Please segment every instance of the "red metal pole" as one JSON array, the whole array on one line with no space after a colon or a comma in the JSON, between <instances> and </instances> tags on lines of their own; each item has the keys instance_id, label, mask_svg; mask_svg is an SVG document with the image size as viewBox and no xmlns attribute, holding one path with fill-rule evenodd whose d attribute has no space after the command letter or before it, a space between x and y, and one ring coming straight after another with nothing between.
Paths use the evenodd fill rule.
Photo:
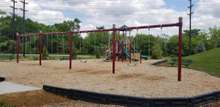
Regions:
<instances>
[{"instance_id":1,"label":"red metal pole","mask_svg":"<svg viewBox=\"0 0 220 107\"><path fill-rule=\"evenodd\" d=\"M16 62L19 63L19 59L20 47L20 38L19 33L16 33Z\"/></svg>"},{"instance_id":2,"label":"red metal pole","mask_svg":"<svg viewBox=\"0 0 220 107\"><path fill-rule=\"evenodd\" d=\"M142 59L141 52L140 50L140 65L142 63Z\"/></svg>"},{"instance_id":3,"label":"red metal pole","mask_svg":"<svg viewBox=\"0 0 220 107\"><path fill-rule=\"evenodd\" d=\"M42 63L42 34L40 33L38 34L39 40L39 64L41 67Z\"/></svg>"},{"instance_id":4,"label":"red metal pole","mask_svg":"<svg viewBox=\"0 0 220 107\"><path fill-rule=\"evenodd\" d=\"M73 33L69 32L68 35L68 40L69 54L69 69L72 69L72 43L73 45L72 40Z\"/></svg>"},{"instance_id":5,"label":"red metal pole","mask_svg":"<svg viewBox=\"0 0 220 107\"><path fill-rule=\"evenodd\" d=\"M112 48L113 46L112 51L112 73L115 74L115 63L116 55L115 57L116 46L116 42L115 38L116 40L116 36L115 23L113 26L113 37L112 42L113 40L112 44L113 42L112 46L113 44Z\"/></svg>"},{"instance_id":6,"label":"red metal pole","mask_svg":"<svg viewBox=\"0 0 220 107\"><path fill-rule=\"evenodd\" d=\"M182 79L182 22L183 24L182 19L180 16L179 21L179 39L178 46L179 44L178 51L178 81L181 81Z\"/></svg>"}]
</instances>

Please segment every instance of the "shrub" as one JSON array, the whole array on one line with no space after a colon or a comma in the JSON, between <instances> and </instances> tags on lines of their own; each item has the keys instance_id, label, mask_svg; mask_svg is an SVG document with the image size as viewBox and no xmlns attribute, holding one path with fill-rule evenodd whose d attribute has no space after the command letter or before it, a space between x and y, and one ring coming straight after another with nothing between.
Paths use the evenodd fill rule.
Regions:
<instances>
[{"instance_id":1,"label":"shrub","mask_svg":"<svg viewBox=\"0 0 220 107\"><path fill-rule=\"evenodd\" d=\"M173 57L168 61L171 66L175 66L177 63L177 59L178 61L177 57Z\"/></svg>"},{"instance_id":2,"label":"shrub","mask_svg":"<svg viewBox=\"0 0 220 107\"><path fill-rule=\"evenodd\" d=\"M0 107L13 107L11 105L7 104L4 102L0 101Z\"/></svg>"},{"instance_id":3,"label":"shrub","mask_svg":"<svg viewBox=\"0 0 220 107\"><path fill-rule=\"evenodd\" d=\"M189 67L193 62L193 61L188 59L184 59L182 62L182 63L186 68L190 68Z\"/></svg>"},{"instance_id":4,"label":"shrub","mask_svg":"<svg viewBox=\"0 0 220 107\"><path fill-rule=\"evenodd\" d=\"M73 51L72 52L72 59L77 59L77 51L76 53L77 49L77 48L74 47Z\"/></svg>"},{"instance_id":5,"label":"shrub","mask_svg":"<svg viewBox=\"0 0 220 107\"><path fill-rule=\"evenodd\" d=\"M43 48L42 58L44 59L48 59L48 55L49 57L48 51L46 47Z\"/></svg>"},{"instance_id":6,"label":"shrub","mask_svg":"<svg viewBox=\"0 0 220 107\"><path fill-rule=\"evenodd\" d=\"M150 56L154 59L158 59L162 58L162 52L163 54L161 47L158 43L155 43L153 47L152 48L152 56Z\"/></svg>"},{"instance_id":7,"label":"shrub","mask_svg":"<svg viewBox=\"0 0 220 107\"><path fill-rule=\"evenodd\" d=\"M96 52L96 58L101 58L101 53L100 52Z\"/></svg>"},{"instance_id":8,"label":"shrub","mask_svg":"<svg viewBox=\"0 0 220 107\"><path fill-rule=\"evenodd\" d=\"M197 45L194 50L194 53L198 53L206 51L206 48L204 43L201 43L197 44Z\"/></svg>"}]
</instances>

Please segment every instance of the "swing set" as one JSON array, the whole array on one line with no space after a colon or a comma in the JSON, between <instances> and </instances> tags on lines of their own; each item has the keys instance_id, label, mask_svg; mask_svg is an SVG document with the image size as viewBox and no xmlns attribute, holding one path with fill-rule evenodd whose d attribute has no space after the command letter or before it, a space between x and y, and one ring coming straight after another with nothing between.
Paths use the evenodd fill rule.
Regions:
<instances>
[{"instance_id":1,"label":"swing set","mask_svg":"<svg viewBox=\"0 0 220 107\"><path fill-rule=\"evenodd\" d=\"M126 57L124 56L126 53L129 58L130 63L132 59L132 57L131 52L133 47L133 54L134 52L135 54L135 47L132 46L131 40L127 41L125 37L129 31L129 35L131 35L131 31L134 30L146 29L150 33L150 29L161 28L174 27L178 27L179 29L178 52L178 77L177 81L181 81L182 67L182 28L183 24L181 16L178 22L176 23L153 25L138 26L126 27L117 28L114 24L113 27L114 28L106 29L86 30L69 32L53 32L41 33L43 32L37 33L29 33L21 34L17 33L16 38L16 62L19 63L21 39L34 37L36 41L34 42L37 42L31 45L37 44L36 51L37 54L39 54L38 61L39 59L39 65L42 65L42 55L43 49L45 45L53 47L53 46L58 44L51 43L53 44L48 43L48 39L52 40L57 39L59 37L63 39L63 44L66 43L69 56L68 58L69 62L69 69L72 69L73 49L73 36L75 36L78 34L88 33L97 32L112 32L112 44L111 42L112 47L111 52L112 50L112 57L111 55L112 65L112 73L115 74L115 64L117 55L118 55L118 60L120 59L123 61ZM51 52L56 51L56 53L58 53L62 50L54 50L52 47L52 50L48 50ZM63 47L62 51L65 55L66 52ZM141 50L140 53L140 64L142 59L141 54ZM150 55L150 49L148 48L149 55L148 56ZM44 42L45 38L46 38L47 43ZM122 37L120 37L121 31L122 33ZM54 37L55 34L57 37ZM135 44L135 41L132 42ZM121 53L122 54L117 54L119 53ZM128 53L129 50L129 55Z\"/></svg>"}]
</instances>

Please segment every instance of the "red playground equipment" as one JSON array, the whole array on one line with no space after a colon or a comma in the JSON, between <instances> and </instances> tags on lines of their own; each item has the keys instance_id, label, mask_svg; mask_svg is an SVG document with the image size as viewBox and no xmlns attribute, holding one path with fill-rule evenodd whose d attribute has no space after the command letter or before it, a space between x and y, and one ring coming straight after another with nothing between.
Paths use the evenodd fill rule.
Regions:
<instances>
[{"instance_id":1,"label":"red playground equipment","mask_svg":"<svg viewBox=\"0 0 220 107\"><path fill-rule=\"evenodd\" d=\"M65 35L68 36L68 40L67 45L68 45L69 61L69 69L72 69L72 65L73 49L72 51L73 46L73 42L72 37L77 34L87 33L96 32L112 32L112 73L115 74L115 69L116 53L117 55L116 48L116 43L117 41L119 45L119 35L118 38L117 37L118 41L116 39L116 35L120 34L120 32L123 32L123 36L124 36L124 32L127 31L143 29L151 29L158 28L173 27L177 27L179 28L178 33L179 31L178 50L178 81L180 81L182 80L181 76L182 72L182 66L181 68L182 62L182 27L183 25L182 18L180 17L178 22L176 23L162 24L156 25L152 25L138 26L126 27L126 29L120 28L116 28L115 24L114 26L113 24L113 28L109 29L104 29L90 30L86 30L70 32L56 32L38 33L31 33L21 34L17 33L16 40L16 55L17 63L19 63L20 46L20 42L22 37L28 37L37 35L38 39L38 47L39 61L39 65L42 65L42 58L43 46L42 37L45 36L52 36L57 34L61 35ZM118 51L121 49L117 49ZM122 44L124 44L123 42ZM123 58L122 59L123 61Z\"/></svg>"}]
</instances>

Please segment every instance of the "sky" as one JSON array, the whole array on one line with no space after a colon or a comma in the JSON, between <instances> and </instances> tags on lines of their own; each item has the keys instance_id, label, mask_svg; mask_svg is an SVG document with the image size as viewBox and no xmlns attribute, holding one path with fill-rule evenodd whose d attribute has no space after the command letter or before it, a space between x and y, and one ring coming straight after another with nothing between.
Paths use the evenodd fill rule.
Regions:
<instances>
[{"instance_id":1,"label":"sky","mask_svg":"<svg viewBox=\"0 0 220 107\"><path fill-rule=\"evenodd\" d=\"M188 17L188 6L189 0L25 0L28 2L27 7L28 12L27 13L27 17L35 21L49 25L51 25L55 23L59 23L65 20L73 20L74 18L78 18L82 21L81 26L81 30L88 29L93 29L98 26L112 27L112 24L116 24L117 27L124 25L133 26L155 24L174 23L178 21L178 17L183 17L184 29L188 29L189 18ZM193 28L197 28L201 29L205 31L209 28L215 26L219 26L220 22L220 0L193 0L194 7L193 10L194 12L192 21L193 25ZM12 11L9 7L12 4L10 0L0 0L0 9L8 13ZM177 29L173 28L168 29L163 31L166 33L177 33ZM20 8L22 7L22 3L16 3L17 7ZM19 9L16 13L22 17L22 13ZM157 30L153 32L158 32Z\"/></svg>"}]
</instances>

